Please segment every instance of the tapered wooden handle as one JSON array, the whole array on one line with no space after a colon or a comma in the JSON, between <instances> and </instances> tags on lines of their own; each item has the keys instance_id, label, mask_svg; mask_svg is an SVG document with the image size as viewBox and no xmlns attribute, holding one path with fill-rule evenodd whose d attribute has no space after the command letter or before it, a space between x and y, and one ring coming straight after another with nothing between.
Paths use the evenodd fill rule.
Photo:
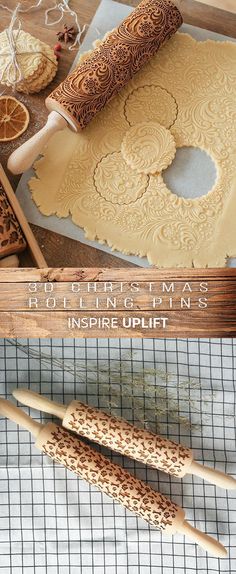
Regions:
<instances>
[{"instance_id":1,"label":"tapered wooden handle","mask_svg":"<svg viewBox=\"0 0 236 574\"><path fill-rule=\"evenodd\" d=\"M59 131L63 130L67 125L66 120L57 112L54 111L49 114L47 122L42 129L11 154L8 160L8 169L14 174L20 174L29 169L47 144L52 136Z\"/></svg>"},{"instance_id":2,"label":"tapered wooden handle","mask_svg":"<svg viewBox=\"0 0 236 574\"><path fill-rule=\"evenodd\" d=\"M37 410L43 411L54 415L62 420L65 415L67 408L65 405L58 403L47 398L35 392L30 389L21 388L17 388L12 391L13 396L16 400L28 406Z\"/></svg>"},{"instance_id":3,"label":"tapered wooden handle","mask_svg":"<svg viewBox=\"0 0 236 574\"><path fill-rule=\"evenodd\" d=\"M223 558L227 557L227 551L225 547L219 542L213 538L197 529L189 524L185 519L184 522L179 525L179 532L185 535L191 539L197 544L199 545L210 554L216 557Z\"/></svg>"},{"instance_id":4,"label":"tapered wooden handle","mask_svg":"<svg viewBox=\"0 0 236 574\"><path fill-rule=\"evenodd\" d=\"M35 438L36 438L44 426L34 420L28 415L9 401L1 398L0 401L0 415L2 415L31 432Z\"/></svg>"},{"instance_id":5,"label":"tapered wooden handle","mask_svg":"<svg viewBox=\"0 0 236 574\"><path fill-rule=\"evenodd\" d=\"M216 469L208 467L193 461L190 466L188 472L195 475L200 477L217 486L225 489L229 489L236 490L236 480L235 478L220 471Z\"/></svg>"}]
</instances>

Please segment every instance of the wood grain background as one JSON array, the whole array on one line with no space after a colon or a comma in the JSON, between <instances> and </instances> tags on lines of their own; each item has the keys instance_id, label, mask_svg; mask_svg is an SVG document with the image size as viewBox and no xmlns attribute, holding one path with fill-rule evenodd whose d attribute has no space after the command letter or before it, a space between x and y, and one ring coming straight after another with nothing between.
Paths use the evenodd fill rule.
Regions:
<instances>
[{"instance_id":1,"label":"wood grain background","mask_svg":"<svg viewBox=\"0 0 236 574\"><path fill-rule=\"evenodd\" d=\"M200 2L209 6L212 6L220 9L227 10L233 13L236 13L236 1L234 0L197 0Z\"/></svg>"},{"instance_id":2,"label":"wood grain background","mask_svg":"<svg viewBox=\"0 0 236 574\"><path fill-rule=\"evenodd\" d=\"M49 269L41 270L33 269L11 270L7 269L2 271L0 277L0 336L5 337L170 337L236 337L236 269L216 270L171 270L113 269L89 268L87 269ZM117 321L118 328L113 330L94 325L89 329L78 328L68 329L68 319L73 317L78 320L84 317L98 321L105 317L111 320L112 316ZM123 322L124 317L141 319L135 329L125 329ZM119 298L119 305L117 309L106 308L106 296ZM125 295L134 299L134 307L130 309L122 308ZM56 297L57 305L55 309L46 308L46 297ZM162 305L153 311L151 301L153 296L162 297ZM181 296L191 299L191 308L180 308ZM162 292L162 282L174 284L174 292ZM38 298L38 307L33 310L29 308L29 296ZM103 293L104 282L112 282L114 289L112 293ZM71 282L80 283L81 293L71 293ZM148 322L155 317L160 319L160 326L147 328ZM207 308L198 308L198 297L207 297ZM132 282L139 283L140 292L131 294L130 290ZM88 283L96 284L97 292L86 294ZM84 297L86 308L80 310L78 302L80 296ZM36 283L38 292L30 292L28 283ZM45 285L50 283L53 288L53 292L44 293ZM202 293L199 286L203 283L207 283L208 291ZM101 308L96 309L94 302L96 295L101 303ZM68 302L69 309L63 309L63 300L64 296ZM191 288L191 293L182 290L187 282ZM163 328L162 318L166 318L167 326ZM152 282L152 294L149 293L149 282ZM123 294L119 293L121 281L123 285ZM170 310L170 298L174 300Z\"/></svg>"}]
</instances>

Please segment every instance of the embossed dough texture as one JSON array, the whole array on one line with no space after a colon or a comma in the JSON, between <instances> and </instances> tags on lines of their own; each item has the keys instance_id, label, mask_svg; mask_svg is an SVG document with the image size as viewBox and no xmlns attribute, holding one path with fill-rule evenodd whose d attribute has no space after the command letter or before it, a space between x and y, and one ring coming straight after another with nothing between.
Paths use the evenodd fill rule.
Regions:
<instances>
[{"instance_id":1,"label":"embossed dough texture","mask_svg":"<svg viewBox=\"0 0 236 574\"><path fill-rule=\"evenodd\" d=\"M26 245L26 241L22 232L21 228L9 202L5 190L0 180L0 258L16 253L20 252L25 249Z\"/></svg>"},{"instance_id":2,"label":"embossed dough texture","mask_svg":"<svg viewBox=\"0 0 236 574\"><path fill-rule=\"evenodd\" d=\"M63 422L64 427L103 445L109 448L113 451L120 452L127 456L150 466L179 477L183 477L187 472L190 465L193 459L192 451L186 447L161 437L143 429L135 427L125 420L112 417L101 411L83 404L78 401L72 401L67 410Z\"/></svg>"},{"instance_id":3,"label":"embossed dough texture","mask_svg":"<svg viewBox=\"0 0 236 574\"><path fill-rule=\"evenodd\" d=\"M37 177L29 181L32 195L41 212L47 215L55 214L59 217L71 216L74 223L84 228L88 238L97 239L124 253L145 256L155 265L164 267L179 266L187 267L224 266L227 256L236 256L235 214L236 210L236 177L235 173L236 151L236 45L231 42L197 41L187 34L176 33L158 52L106 106L81 133L74 134L68 130L53 138L44 155L35 165ZM130 173L118 159L121 155L122 141L130 127L143 121L146 109L148 122L152 113L156 121L162 123L160 117L155 115L155 106L163 111L163 124L174 137L176 147L191 146L202 148L214 159L217 169L217 179L212 189L207 195L194 199L186 199L179 197L164 185L163 172L153 175L147 174L148 182L141 182L139 173L130 185ZM96 175L99 169L112 165L112 172L106 168L102 190L98 188ZM167 115L165 100L173 102ZM155 100L152 96L155 91L159 95Z\"/></svg>"},{"instance_id":4,"label":"embossed dough texture","mask_svg":"<svg viewBox=\"0 0 236 574\"><path fill-rule=\"evenodd\" d=\"M175 140L168 130L156 122L141 122L131 127L126 133L123 139L121 147L121 152L126 162L133 170L133 172L142 173L153 175L168 167L172 162L176 152Z\"/></svg>"},{"instance_id":5,"label":"embossed dough texture","mask_svg":"<svg viewBox=\"0 0 236 574\"><path fill-rule=\"evenodd\" d=\"M40 449L55 461L60 463L91 484L95 486L104 493L112 497L117 501L153 526L161 530L170 533L175 533L178 529L178 525L183 523L184 517L184 512L174 503L161 494L153 490L147 485L130 474L121 467L112 463L105 457L72 435L66 430L61 427L51 423L48 423L39 434L36 443L36 447Z\"/></svg>"}]
</instances>

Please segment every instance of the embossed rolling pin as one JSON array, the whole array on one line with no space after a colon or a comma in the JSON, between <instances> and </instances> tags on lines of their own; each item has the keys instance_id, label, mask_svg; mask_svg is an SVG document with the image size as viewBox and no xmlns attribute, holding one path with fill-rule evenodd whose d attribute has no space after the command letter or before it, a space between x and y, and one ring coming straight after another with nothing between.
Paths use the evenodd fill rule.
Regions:
<instances>
[{"instance_id":1,"label":"embossed rolling pin","mask_svg":"<svg viewBox=\"0 0 236 574\"><path fill-rule=\"evenodd\" d=\"M23 251L26 247L26 243L25 238L12 209L6 197L4 197L4 192L0 187L0 268L15 268L19 266L19 259L17 254Z\"/></svg>"},{"instance_id":2,"label":"embossed rolling pin","mask_svg":"<svg viewBox=\"0 0 236 574\"><path fill-rule=\"evenodd\" d=\"M28 223L9 181L0 163L0 268L11 268L19 266L19 261L18 254L27 248L30 252L33 259L37 267L42 268L46 268L47 264L45 260L38 244Z\"/></svg>"},{"instance_id":3,"label":"embossed rolling pin","mask_svg":"<svg viewBox=\"0 0 236 574\"><path fill-rule=\"evenodd\" d=\"M118 27L110 33L85 61L78 65L75 69L46 99L46 106L50 112L47 123L44 128L14 152L9 158L8 167L13 173L21 173L30 167L43 148L48 142L52 135L68 126L77 131L85 127L106 104L139 70L178 29L182 23L182 18L178 9L171 0L142 0L138 6Z\"/></svg>"},{"instance_id":4,"label":"embossed rolling pin","mask_svg":"<svg viewBox=\"0 0 236 574\"><path fill-rule=\"evenodd\" d=\"M25 250L27 245L24 234L8 197L6 189L6 177L3 183L3 179L5 175L0 164L0 268L4 267L15 268L19 266L19 261L18 254Z\"/></svg>"},{"instance_id":5,"label":"embossed rolling pin","mask_svg":"<svg viewBox=\"0 0 236 574\"><path fill-rule=\"evenodd\" d=\"M111 462L103 455L84 443L61 426L51 423L43 425L35 421L20 409L5 399L0 399L0 414L8 418L31 432L36 439L35 446L51 458L91 484L95 486L101 491L112 498L156 528L169 534L181 533L189 537L196 543L215 556L224 558L228 552L221 543L190 525L185 519L185 514L183 510L165 496L155 491L143 482L130 474L121 467Z\"/></svg>"},{"instance_id":6,"label":"embossed rolling pin","mask_svg":"<svg viewBox=\"0 0 236 574\"><path fill-rule=\"evenodd\" d=\"M216 485L226 489L236 489L236 479L222 472L200 464L193 460L193 453L189 448L148 431L136 427L125 420L110 415L98 409L89 406L76 400L72 401L68 406L54 402L30 390L17 388L13 392L13 396L20 402L28 406L54 415L61 419L63 427L106 447L143 463L149 466L178 477L182 477L188 474L194 474Z\"/></svg>"}]
</instances>

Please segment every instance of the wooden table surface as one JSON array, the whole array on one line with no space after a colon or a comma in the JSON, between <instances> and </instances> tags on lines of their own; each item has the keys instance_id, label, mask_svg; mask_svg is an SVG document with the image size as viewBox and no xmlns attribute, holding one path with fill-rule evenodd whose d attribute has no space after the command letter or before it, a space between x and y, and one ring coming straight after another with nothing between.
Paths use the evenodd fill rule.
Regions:
<instances>
[{"instance_id":1,"label":"wooden table surface","mask_svg":"<svg viewBox=\"0 0 236 574\"><path fill-rule=\"evenodd\" d=\"M33 230L49 266L54 267L130 267L131 264L103 252L34 225L31 226ZM236 38L236 14L209 6L193 0L176 0L176 3L181 10L185 22ZM31 133L41 128L45 122L47 114L44 104L45 97L67 74L76 54L64 48L59 63L59 68L56 78L48 88L37 95L29 96L18 95L19 99L26 104L30 112L31 118L30 127ZM44 0L42 7L34 12L21 14L22 28L53 46L56 42L56 32L62 28L61 24L47 28L44 22L44 9L54 4ZM71 0L70 5L77 13L81 26L90 22L99 4L99 0ZM14 142L1 145L1 162L15 190L19 177L7 172L6 165L9 154L29 137L27 130L23 136ZM0 32L9 25L9 12L0 10ZM21 266L26 267L33 264L26 252L21 257ZM138 4L138 0L118 0L122 3L128 3L134 7ZM26 8L33 5L32 0L23 0L22 5ZM14 8L17 0L8 0L7 4L8 8ZM70 24L70 18L63 20ZM225 2L222 0L222 7Z\"/></svg>"},{"instance_id":2,"label":"wooden table surface","mask_svg":"<svg viewBox=\"0 0 236 574\"><path fill-rule=\"evenodd\" d=\"M234 0L199 0L200 2L219 8L230 11L231 12L236 13L236 1Z\"/></svg>"}]
</instances>

